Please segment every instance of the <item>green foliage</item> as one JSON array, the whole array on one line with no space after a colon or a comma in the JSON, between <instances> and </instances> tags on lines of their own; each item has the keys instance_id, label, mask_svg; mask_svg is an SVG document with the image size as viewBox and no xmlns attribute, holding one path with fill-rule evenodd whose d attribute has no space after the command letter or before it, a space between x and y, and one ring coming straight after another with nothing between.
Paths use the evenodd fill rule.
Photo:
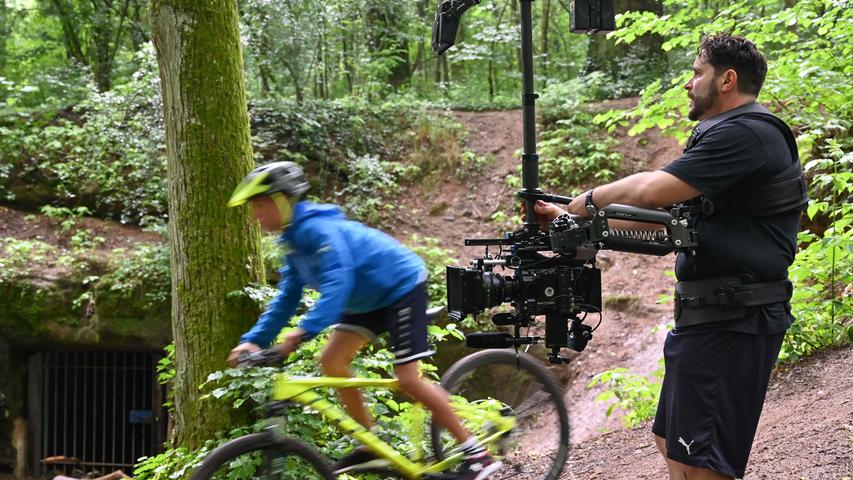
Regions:
<instances>
[{"instance_id":1,"label":"green foliage","mask_svg":"<svg viewBox=\"0 0 853 480\"><path fill-rule=\"evenodd\" d=\"M72 274L79 273L84 267L84 262L79 254L43 241L34 239L17 239L10 237L0 237L0 283L17 278L34 275L32 273L50 270Z\"/></svg>"},{"instance_id":2,"label":"green foliage","mask_svg":"<svg viewBox=\"0 0 853 480\"><path fill-rule=\"evenodd\" d=\"M140 298L142 308L148 309L156 305L168 304L171 293L170 261L168 247L165 243L143 243L138 245L129 253L121 249L115 249L111 260L116 269L108 275L111 280L109 287L110 291L118 293L127 298Z\"/></svg>"},{"instance_id":3,"label":"green foliage","mask_svg":"<svg viewBox=\"0 0 853 480\"><path fill-rule=\"evenodd\" d=\"M165 356L159 360L156 369L158 376L158 382L164 385L169 383L174 377L176 373L175 366L174 348L174 343L171 343L164 348Z\"/></svg>"},{"instance_id":4,"label":"green foliage","mask_svg":"<svg viewBox=\"0 0 853 480\"><path fill-rule=\"evenodd\" d=\"M213 439L206 442L202 448L192 451L182 447L166 449L163 453L150 457L141 457L133 470L133 478L137 480L170 480L188 478L194 468L201 464L206 455L220 443L222 439Z\"/></svg>"},{"instance_id":5,"label":"green foliage","mask_svg":"<svg viewBox=\"0 0 853 480\"><path fill-rule=\"evenodd\" d=\"M821 215L831 222L822 235L807 231L800 234L799 242L803 245L789 271L789 275L795 285L792 301L792 311L796 320L786 335L779 361L793 361L826 346L853 342L853 305L849 300L852 293L849 286L853 284L853 205L849 202L853 189L853 153L843 151L839 142L830 140L826 157L814 159L806 164L806 172L815 172L812 183L812 190L825 191L825 195L811 201L807 213L812 220Z\"/></svg>"},{"instance_id":6,"label":"green foliage","mask_svg":"<svg viewBox=\"0 0 853 480\"><path fill-rule=\"evenodd\" d=\"M611 150L616 141L603 133L593 120L593 115L584 104L600 95L600 85L604 83L601 72L595 73L566 82L550 84L542 94L540 119L541 127L538 145L540 182L544 188L562 191L572 188L576 190L590 183L600 184L612 180L615 173L621 165L622 155ZM509 181L511 186L520 187L520 178L513 176ZM494 218L499 221L503 218Z\"/></svg>"},{"instance_id":7,"label":"green foliage","mask_svg":"<svg viewBox=\"0 0 853 480\"><path fill-rule=\"evenodd\" d=\"M49 217L55 219L60 219L61 230L65 232L74 227L78 219L92 212L86 207L78 207L74 208L64 207L56 207L48 205L45 205L40 208L40 212Z\"/></svg>"},{"instance_id":8,"label":"green foliage","mask_svg":"<svg viewBox=\"0 0 853 480\"><path fill-rule=\"evenodd\" d=\"M602 98L601 86L608 81L601 72L593 72L593 73L566 81L550 83L541 94L538 102L540 121L546 125L553 124L556 120L570 116L586 103Z\"/></svg>"},{"instance_id":9,"label":"green foliage","mask_svg":"<svg viewBox=\"0 0 853 480\"><path fill-rule=\"evenodd\" d=\"M0 157L12 160L0 163L0 195L23 206L50 203L50 213L67 217L86 208L101 216L115 216L123 221L152 225L162 222L166 215L165 162L157 78L140 74L129 83L102 94L92 90L88 99L71 110L53 116L42 113L17 113L0 119ZM469 172L476 168L470 153L459 150L466 131L446 113L432 112L424 104L403 98L397 102L374 105L363 102L263 102L251 107L254 150L259 164L279 159L292 159L306 167L316 196L341 202L356 218L377 224L388 212L390 196L417 174L433 178L441 171ZM143 54L139 60L154 61Z\"/></svg>"},{"instance_id":10,"label":"green foliage","mask_svg":"<svg viewBox=\"0 0 853 480\"><path fill-rule=\"evenodd\" d=\"M396 101L372 104L353 99L345 102L261 102L250 111L256 157L261 164L282 157L299 162L308 172L315 195L340 202L353 217L371 224L382 224L394 209L391 198L402 185L417 177L427 177L458 166L464 159L458 147L467 132L447 114L432 111L423 103L400 96Z\"/></svg>"},{"instance_id":11,"label":"green foliage","mask_svg":"<svg viewBox=\"0 0 853 480\"><path fill-rule=\"evenodd\" d=\"M346 186L336 193L345 199L346 208L353 217L373 225L383 224L394 210L394 204L391 200L392 196L399 192L400 180L411 177L419 171L419 167L390 161L382 161L377 156L369 155L352 158L347 161L348 180Z\"/></svg>"},{"instance_id":12,"label":"green foliage","mask_svg":"<svg viewBox=\"0 0 853 480\"><path fill-rule=\"evenodd\" d=\"M660 34L668 40L662 45L665 50L679 53L685 72L670 81L652 83L644 90L639 107L627 112L611 112L598 117L612 126L630 117L640 119L630 132L638 133L655 126L684 140L690 131L686 117L688 104L683 85L690 77L689 66L695 56L697 33L705 34L726 31L744 35L754 41L767 56L769 65L768 75L761 97L772 104L787 121L802 128L804 136L799 139L800 144L832 132L843 132L851 128L853 85L847 80L853 68L848 62L840 61L853 55L850 39L853 34L853 11L849 1L804 0L786 8L776 0L738 1L719 9L701 0L664 0L665 9L674 13L660 17L649 12L624 14L619 19L620 29L610 35L619 41L628 43L649 32Z\"/></svg>"},{"instance_id":13,"label":"green foliage","mask_svg":"<svg viewBox=\"0 0 853 480\"><path fill-rule=\"evenodd\" d=\"M56 203L60 206L74 207L85 205L103 215L114 216L124 221L138 221L150 216L162 217L166 207L164 183L165 172L164 143L159 88L152 47L139 53L138 60L145 66L128 82L109 92L100 93L90 83L87 97L73 108L57 113L22 112L0 118L0 155L13 165L7 169L7 177L14 171L15 181L0 188L0 193L8 199L28 194L27 189L33 184L52 190L28 201L39 203Z\"/></svg>"},{"instance_id":14,"label":"green foliage","mask_svg":"<svg viewBox=\"0 0 853 480\"><path fill-rule=\"evenodd\" d=\"M651 379L635 374L624 368L615 368L595 375L587 386L588 389L601 384L605 390L594 399L598 402L613 401L605 412L608 417L617 409L623 412L622 420L626 427L631 428L654 416L660 394L663 374L663 367L652 373Z\"/></svg>"},{"instance_id":15,"label":"green foliage","mask_svg":"<svg viewBox=\"0 0 853 480\"><path fill-rule=\"evenodd\" d=\"M447 249L442 247L440 240L428 237L421 237L417 235L413 235L411 239L411 244L409 248L423 259L427 267L428 273L428 278L427 289L429 298L428 303L433 306L446 305L447 301L447 295L445 277L445 270L447 265L457 264L457 260L451 256L452 252Z\"/></svg>"},{"instance_id":16,"label":"green foliage","mask_svg":"<svg viewBox=\"0 0 853 480\"><path fill-rule=\"evenodd\" d=\"M539 166L540 182L544 187L554 189L564 189L570 185L577 187L592 182L597 184L606 183L612 180L616 171L621 165L622 155L610 150L616 141L599 133L598 127L594 125L591 114L579 111L572 116L555 122L553 128L542 131L539 145L540 159Z\"/></svg>"}]
</instances>

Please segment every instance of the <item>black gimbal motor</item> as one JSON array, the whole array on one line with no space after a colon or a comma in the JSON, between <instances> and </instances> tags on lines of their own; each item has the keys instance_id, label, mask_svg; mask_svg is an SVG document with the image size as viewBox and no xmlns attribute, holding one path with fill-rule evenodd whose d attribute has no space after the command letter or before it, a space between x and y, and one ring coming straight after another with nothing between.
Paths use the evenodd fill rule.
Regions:
<instances>
[{"instance_id":1,"label":"black gimbal motor","mask_svg":"<svg viewBox=\"0 0 853 480\"><path fill-rule=\"evenodd\" d=\"M592 33L607 32L615 30L615 13L614 0L572 0L570 6L570 31L574 33ZM462 16L468 9L480 3L480 0L441 0L436 13L432 33L432 47L434 52L440 55L455 44L459 23Z\"/></svg>"},{"instance_id":2,"label":"black gimbal motor","mask_svg":"<svg viewBox=\"0 0 853 480\"><path fill-rule=\"evenodd\" d=\"M540 343L542 337L521 335L521 329L533 325L536 317L545 316L544 343L550 350L549 359L552 363L569 362L560 353L561 347L582 351L592 337L593 328L582 321L589 314L602 312L601 273L594 263L599 248L658 255L696 247L695 232L689 228L686 221L661 210L652 210L620 205L611 205L596 211L592 219L569 215L561 216L551 223L548 231L541 231L533 207L537 200L567 204L571 198L547 194L539 190L538 161L535 139L535 99L533 73L531 0L520 0L523 132L522 188L518 196L525 201L526 224L501 239L465 239L465 246L484 246L487 250L483 257L472 260L470 267L447 266L448 309L450 317L456 321L505 303L511 304L513 312L492 315L494 325L513 327L513 333L473 333L466 336L468 346L476 348L505 348ZM571 7L572 32L598 33L615 30L613 0L573 0ZM441 0L433 28L433 50L440 55L454 45L461 15L481 0ZM626 231L610 227L610 220L627 220L648 224L648 229ZM497 248L496 254L490 254L489 248ZM497 273L496 266L509 274Z\"/></svg>"}]
</instances>

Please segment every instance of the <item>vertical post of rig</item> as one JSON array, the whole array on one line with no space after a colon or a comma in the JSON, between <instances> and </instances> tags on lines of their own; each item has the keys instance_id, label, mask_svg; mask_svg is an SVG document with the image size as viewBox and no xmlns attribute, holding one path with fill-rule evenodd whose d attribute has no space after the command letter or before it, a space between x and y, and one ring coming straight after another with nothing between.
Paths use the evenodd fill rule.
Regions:
<instances>
[{"instance_id":1,"label":"vertical post of rig","mask_svg":"<svg viewBox=\"0 0 853 480\"><path fill-rule=\"evenodd\" d=\"M521 59L522 75L522 98L523 132L522 175L522 192L541 193L539 188L538 157L536 150L535 109L535 101L538 96L534 92L533 63L532 18L532 0L521 0L520 5ZM531 233L538 230L538 220L533 208L535 200L525 200L526 227Z\"/></svg>"}]
</instances>

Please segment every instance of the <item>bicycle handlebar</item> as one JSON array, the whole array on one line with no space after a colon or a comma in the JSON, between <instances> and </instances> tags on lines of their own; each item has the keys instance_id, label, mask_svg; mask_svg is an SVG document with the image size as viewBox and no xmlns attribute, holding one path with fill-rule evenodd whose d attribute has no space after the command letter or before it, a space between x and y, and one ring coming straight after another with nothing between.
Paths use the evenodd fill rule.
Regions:
<instances>
[{"instance_id":1,"label":"bicycle handlebar","mask_svg":"<svg viewBox=\"0 0 853 480\"><path fill-rule=\"evenodd\" d=\"M283 361L284 358L275 346L270 348L254 352L241 352L238 357L237 368L247 368L261 365L265 365Z\"/></svg>"}]
</instances>

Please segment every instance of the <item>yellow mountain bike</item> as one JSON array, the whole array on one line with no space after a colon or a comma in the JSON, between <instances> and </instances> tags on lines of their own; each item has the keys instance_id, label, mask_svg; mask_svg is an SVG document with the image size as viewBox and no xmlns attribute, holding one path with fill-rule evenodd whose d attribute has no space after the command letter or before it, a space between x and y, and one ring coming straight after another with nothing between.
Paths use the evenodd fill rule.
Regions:
<instances>
[{"instance_id":1,"label":"yellow mountain bike","mask_svg":"<svg viewBox=\"0 0 853 480\"><path fill-rule=\"evenodd\" d=\"M379 388L398 389L397 380L324 377L289 377L282 373L276 380L271 400L265 407L270 422L264 431L247 435L227 442L210 453L192 475L191 480L222 479L335 479L328 460L301 440L281 435L285 409L299 404L314 411L325 421L369 448L380 457L379 461L357 472L346 472L350 478L454 479L453 469L462 461L462 452L453 449L453 437L436 425L429 426L423 406L416 406L410 439L414 446L411 451L400 452L350 418L338 405L327 400L315 390L327 387ZM490 477L497 479L523 475L528 478L557 479L567 459L569 443L569 423L560 385L540 361L529 355L506 350L485 350L463 357L442 376L440 382L452 395L454 408L467 427L494 456L502 460L503 466ZM242 364L249 366L282 361L276 350L270 349L245 356Z\"/></svg>"}]
</instances>

